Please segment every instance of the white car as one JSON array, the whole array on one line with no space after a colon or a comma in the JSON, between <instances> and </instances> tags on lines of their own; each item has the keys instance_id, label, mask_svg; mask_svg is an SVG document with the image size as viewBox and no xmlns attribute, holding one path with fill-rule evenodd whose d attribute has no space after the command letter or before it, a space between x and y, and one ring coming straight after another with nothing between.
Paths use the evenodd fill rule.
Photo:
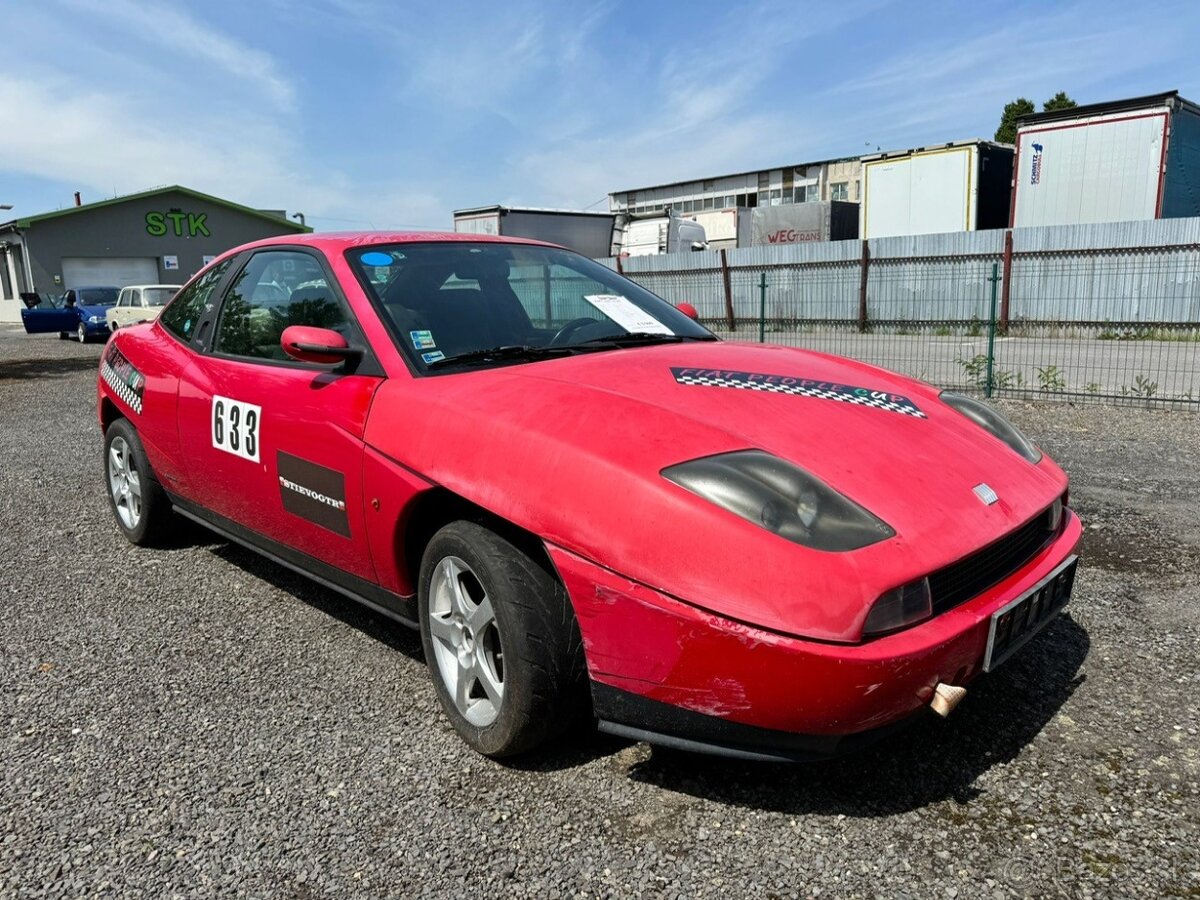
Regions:
<instances>
[{"instance_id":1,"label":"white car","mask_svg":"<svg viewBox=\"0 0 1200 900\"><path fill-rule=\"evenodd\" d=\"M112 332L118 328L153 320L182 285L159 285L138 285L125 287L121 290L116 305L108 309L106 313L107 325Z\"/></svg>"}]
</instances>

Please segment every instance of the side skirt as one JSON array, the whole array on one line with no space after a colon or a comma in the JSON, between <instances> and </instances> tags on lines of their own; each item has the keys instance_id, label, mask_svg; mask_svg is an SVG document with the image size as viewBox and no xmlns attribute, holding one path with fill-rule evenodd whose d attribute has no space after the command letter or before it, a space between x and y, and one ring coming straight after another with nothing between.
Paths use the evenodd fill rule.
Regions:
<instances>
[{"instance_id":1,"label":"side skirt","mask_svg":"<svg viewBox=\"0 0 1200 900\"><path fill-rule=\"evenodd\" d=\"M373 583L338 569L299 551L264 536L237 523L168 492L168 496L176 512L215 532L225 538L248 548L284 567L308 578L410 628L418 629L416 597L395 594Z\"/></svg>"}]
</instances>

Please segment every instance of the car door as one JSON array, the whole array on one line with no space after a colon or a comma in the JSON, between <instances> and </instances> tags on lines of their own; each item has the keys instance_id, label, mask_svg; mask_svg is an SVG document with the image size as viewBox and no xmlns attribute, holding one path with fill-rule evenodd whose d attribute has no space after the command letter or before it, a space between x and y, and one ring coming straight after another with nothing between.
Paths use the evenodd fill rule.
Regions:
<instances>
[{"instance_id":1,"label":"car door","mask_svg":"<svg viewBox=\"0 0 1200 900\"><path fill-rule=\"evenodd\" d=\"M208 510L240 528L372 582L377 582L366 535L362 481L366 416L375 391L383 377L370 352L349 371L293 361L283 353L279 338L284 327L301 324L335 329L355 345L366 345L330 270L318 252L311 249L269 248L250 253L230 280L216 311L208 349L190 368L180 394L179 431L193 484L201 488L201 502Z\"/></svg>"},{"instance_id":2,"label":"car door","mask_svg":"<svg viewBox=\"0 0 1200 900\"><path fill-rule=\"evenodd\" d=\"M106 312L106 316L110 329L114 330L129 324L130 319L128 314L133 291L129 288L123 288L120 293L116 305Z\"/></svg>"},{"instance_id":3,"label":"car door","mask_svg":"<svg viewBox=\"0 0 1200 900\"><path fill-rule=\"evenodd\" d=\"M62 332L74 332L79 320L75 305L75 291L69 289L63 296L58 306L48 305L45 301L34 308L25 308L21 310L22 323L27 334Z\"/></svg>"}]
</instances>

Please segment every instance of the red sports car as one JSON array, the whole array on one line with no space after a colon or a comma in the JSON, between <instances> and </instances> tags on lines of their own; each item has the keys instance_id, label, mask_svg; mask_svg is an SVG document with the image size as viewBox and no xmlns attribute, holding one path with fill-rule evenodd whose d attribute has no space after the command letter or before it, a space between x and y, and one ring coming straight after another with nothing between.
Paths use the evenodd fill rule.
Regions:
<instances>
[{"instance_id":1,"label":"red sports car","mask_svg":"<svg viewBox=\"0 0 1200 900\"><path fill-rule=\"evenodd\" d=\"M598 263L549 244L470 235L372 234L281 237L232 250L190 280L155 322L118 331L103 354L98 385L107 484L118 526L137 545L164 538L179 513L420 631L428 665L445 714L470 747L496 758L528 750L588 716L607 732L674 746L754 758L813 759L855 747L930 708L946 715L971 679L1003 662L1068 603L1081 525L1068 507L1065 473L989 405L857 362L796 349L722 342L684 313Z\"/></svg>"}]
</instances>

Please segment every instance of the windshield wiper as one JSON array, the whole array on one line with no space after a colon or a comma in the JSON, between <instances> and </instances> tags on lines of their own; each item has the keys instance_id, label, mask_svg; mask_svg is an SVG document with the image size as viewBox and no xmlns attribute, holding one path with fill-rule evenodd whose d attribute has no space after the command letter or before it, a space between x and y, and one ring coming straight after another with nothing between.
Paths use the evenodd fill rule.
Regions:
<instances>
[{"instance_id":1,"label":"windshield wiper","mask_svg":"<svg viewBox=\"0 0 1200 900\"><path fill-rule=\"evenodd\" d=\"M680 335L645 332L633 332L613 335L607 335L580 342L569 346L578 347L600 344L612 344L616 345L631 344L678 343L688 341L709 341L716 340L715 336Z\"/></svg>"},{"instance_id":2,"label":"windshield wiper","mask_svg":"<svg viewBox=\"0 0 1200 900\"><path fill-rule=\"evenodd\" d=\"M427 364L427 368L431 370L457 364L498 360L521 359L533 360L573 354L572 348L566 347L544 347L522 344L520 345L508 345L466 352L446 357Z\"/></svg>"}]
</instances>

